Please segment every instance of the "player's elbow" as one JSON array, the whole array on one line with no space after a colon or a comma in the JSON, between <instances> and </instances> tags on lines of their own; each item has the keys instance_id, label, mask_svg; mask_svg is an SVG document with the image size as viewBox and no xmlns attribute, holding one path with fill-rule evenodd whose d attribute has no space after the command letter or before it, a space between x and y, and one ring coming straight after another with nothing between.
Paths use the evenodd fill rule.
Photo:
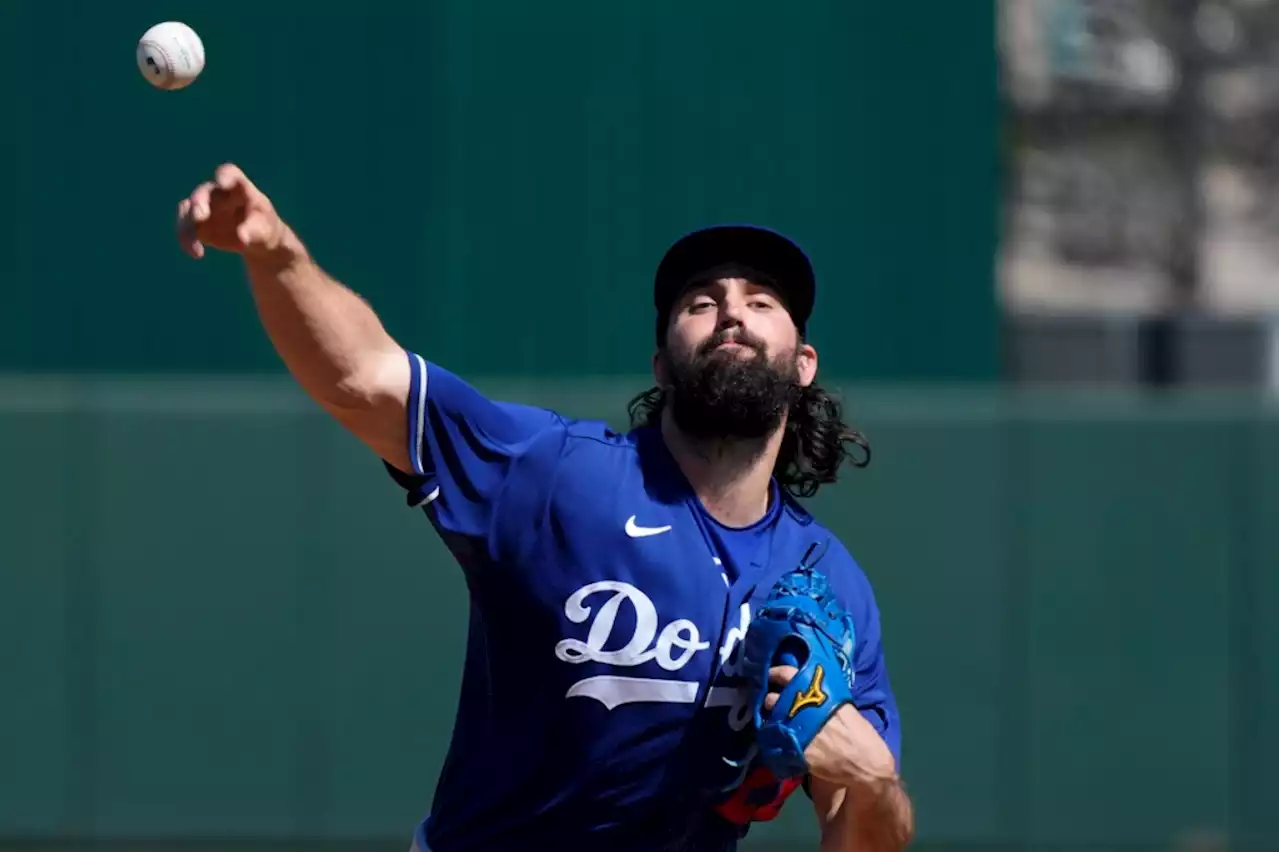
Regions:
<instances>
[{"instance_id":1,"label":"player's elbow","mask_svg":"<svg viewBox=\"0 0 1280 852\"><path fill-rule=\"evenodd\" d=\"M334 386L330 404L351 411L373 410L389 407L398 407L402 410L408 398L410 383L409 367L406 355L401 349L378 351L358 359Z\"/></svg>"},{"instance_id":2,"label":"player's elbow","mask_svg":"<svg viewBox=\"0 0 1280 852\"><path fill-rule=\"evenodd\" d=\"M403 351L379 353L364 359L337 382L331 385L327 393L317 395L317 400L328 413L382 458L401 469L410 473L407 448L406 411L410 386L410 375L407 357Z\"/></svg>"}]
</instances>

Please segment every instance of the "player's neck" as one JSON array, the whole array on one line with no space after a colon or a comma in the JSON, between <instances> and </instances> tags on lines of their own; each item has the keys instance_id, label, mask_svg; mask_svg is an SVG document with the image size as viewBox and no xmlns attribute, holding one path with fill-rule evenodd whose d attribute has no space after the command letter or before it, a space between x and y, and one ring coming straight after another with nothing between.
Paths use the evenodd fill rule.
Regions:
<instances>
[{"instance_id":1,"label":"player's neck","mask_svg":"<svg viewBox=\"0 0 1280 852\"><path fill-rule=\"evenodd\" d=\"M781 426L772 435L756 440L695 440L678 428L668 413L662 420L662 432L665 443L705 509L719 522L732 527L745 527L761 519L768 511L772 473L783 435Z\"/></svg>"}]
</instances>

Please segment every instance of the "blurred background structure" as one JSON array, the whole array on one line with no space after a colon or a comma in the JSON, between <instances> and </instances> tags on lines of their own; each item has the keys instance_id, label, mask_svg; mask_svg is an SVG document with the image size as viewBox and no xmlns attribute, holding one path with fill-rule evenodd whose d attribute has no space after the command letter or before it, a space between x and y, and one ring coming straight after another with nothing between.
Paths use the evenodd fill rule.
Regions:
<instances>
[{"instance_id":1,"label":"blurred background structure","mask_svg":"<svg viewBox=\"0 0 1280 852\"><path fill-rule=\"evenodd\" d=\"M1008 368L1021 379L1206 385L1274 383L1277 293L1276 134L1277 119L1276 4L1268 0L1003 0L1001 7L1002 88L1006 110L1000 287L1009 322Z\"/></svg>"},{"instance_id":2,"label":"blurred background structure","mask_svg":"<svg viewBox=\"0 0 1280 852\"><path fill-rule=\"evenodd\" d=\"M1 88L10 116L0 144L0 694L0 849L402 849L429 802L451 728L468 604L459 572L377 463L293 387L261 331L234 259L185 260L171 237L174 204L223 160L237 161L268 192L330 270L367 297L396 336L495 394L623 424L626 399L646 386L652 334L648 281L665 246L688 229L716 221L762 221L792 235L813 254L821 283L812 333L825 376L876 449L872 465L816 500L815 511L842 536L877 587L893 680L904 710L904 771L919 810L918 849L1202 850L1277 849L1276 3L1272 0L1004 0L998 3L728 2L622 4L444 0L359 5L11 0L0 5ZM150 24L186 20L205 39L209 68L188 91L153 91L132 68L133 43ZM744 843L744 849L815 849L814 822L801 799Z\"/></svg>"}]
</instances>

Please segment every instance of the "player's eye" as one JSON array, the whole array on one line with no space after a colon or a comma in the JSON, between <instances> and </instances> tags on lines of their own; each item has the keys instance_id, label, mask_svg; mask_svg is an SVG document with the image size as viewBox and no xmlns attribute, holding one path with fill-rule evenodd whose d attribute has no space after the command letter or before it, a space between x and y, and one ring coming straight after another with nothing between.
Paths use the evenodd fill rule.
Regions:
<instances>
[{"instance_id":1,"label":"player's eye","mask_svg":"<svg viewBox=\"0 0 1280 852\"><path fill-rule=\"evenodd\" d=\"M696 313L703 312L707 309L713 309L715 306L715 302L709 298L703 298L696 299L690 306L690 311Z\"/></svg>"}]
</instances>

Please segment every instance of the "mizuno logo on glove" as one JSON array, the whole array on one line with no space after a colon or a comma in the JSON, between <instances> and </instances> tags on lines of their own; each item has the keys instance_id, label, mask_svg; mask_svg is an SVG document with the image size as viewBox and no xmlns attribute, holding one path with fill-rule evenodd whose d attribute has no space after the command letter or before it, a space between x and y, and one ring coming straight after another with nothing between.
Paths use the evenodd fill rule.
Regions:
<instances>
[{"instance_id":1,"label":"mizuno logo on glove","mask_svg":"<svg viewBox=\"0 0 1280 852\"><path fill-rule=\"evenodd\" d=\"M827 701L828 695L823 689L824 669L822 664L815 665L813 676L809 687L795 696L788 714L787 719L794 718L799 711L807 707L820 707Z\"/></svg>"}]
</instances>

